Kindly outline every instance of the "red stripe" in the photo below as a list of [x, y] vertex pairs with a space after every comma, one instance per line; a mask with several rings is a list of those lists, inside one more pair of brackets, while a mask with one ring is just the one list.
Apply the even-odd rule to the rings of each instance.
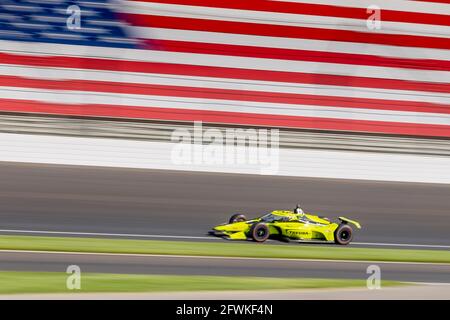
[[[223, 0], [219, 1], [203, 0], [131, 0], [133, 1], [185, 5], [235, 9], [273, 12], [325, 16], [365, 20], [371, 15], [367, 13], [366, 8], [355, 8], [309, 3], [301, 3], [257, 0]], [[382, 9], [381, 13], [383, 21], [405, 22], [427, 24], [450, 26], [450, 21], [447, 15], [443, 14], [423, 13]], [[431, 0], [434, 2], [439, 2], [448, 3], [449, 0]]]
[[212, 123], [267, 126], [274, 127], [284, 127], [310, 129], [331, 130], [378, 133], [423, 136], [450, 137], [450, 126], [397, 123], [393, 122], [362, 121], [307, 117], [300, 117], [228, 112], [206, 111], [158, 108], [134, 107], [107, 105], [81, 105], [53, 104], [30, 101], [1, 99], [0, 103], [3, 111], [32, 113], [83, 116], [126, 118], [181, 121], [200, 121]]
[[364, 109], [390, 110], [450, 114], [450, 105], [421, 102], [399, 101], [391, 100], [341, 97], [300, 94], [262, 92], [258, 91], [201, 88], [182, 86], [124, 83], [100, 81], [80, 80], [55, 80], [33, 79], [11, 76], [0, 76], [0, 86], [7, 87], [15, 87], [32, 88], [56, 90], [70, 90], [92, 92], [103, 92], [125, 94], [133, 94], [210, 99], [243, 101], [308, 105]]
[[387, 67], [414, 69], [431, 70], [450, 71], [450, 61], [427, 59], [415, 59], [384, 57], [374, 55], [339, 53], [292, 49], [275, 48], [224, 44], [218, 44], [197, 42], [166, 40], [161, 40], [147, 40], [148, 47], [158, 50], [177, 52], [237, 56], [301, 61], [308, 61], [330, 63]]
[[[441, 3], [450, 4], [450, 0], [413, 0], [415, 1], [424, 2]], [[145, 0], [144, 0], [144, 2], [148, 2]], [[131, 0], [134, 1], [136, 0]]]
[[388, 45], [408, 47], [416, 47], [446, 49], [450, 49], [450, 41], [446, 38], [393, 34], [385, 34], [374, 32], [359, 32], [355, 31], [305, 27], [278, 25], [260, 23], [256, 23], [225, 21], [190, 18], [133, 14], [124, 14], [123, 19], [130, 22], [133, 26], [175, 29], [201, 31], [229, 33], [290, 38], [348, 42], [357, 43], [364, 43]]
[[0, 60], [2, 64], [10, 64], [36, 66], [71, 68], [102, 70], [120, 71], [144, 73], [153, 73], [178, 75], [212, 77], [280, 82], [331, 85], [351, 87], [360, 87], [437, 92], [450, 93], [450, 83], [437, 83], [375, 78], [329, 75], [294, 72], [276, 71], [241, 69], [243, 68], [232, 68], [163, 63], [118, 60], [56, 56], [41, 56], [17, 55], [0, 53]]

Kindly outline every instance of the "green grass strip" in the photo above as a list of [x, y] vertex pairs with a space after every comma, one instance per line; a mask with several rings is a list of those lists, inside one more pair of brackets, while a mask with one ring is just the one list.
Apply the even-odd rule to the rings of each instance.
[[[328, 279], [282, 278], [248, 277], [214, 276], [189, 276], [167, 275], [142, 275], [81, 273], [81, 290], [68, 290], [66, 284], [68, 275], [63, 272], [0, 272], [0, 294], [39, 293], [73, 293], [80, 292], [84, 293], [95, 292], [103, 293], [110, 292], [160, 292], [193, 291], [244, 290], [302, 289], [321, 288], [342, 288], [346, 287], [365, 288], [366, 280]], [[391, 281], [383, 281], [382, 286], [400, 285], [400, 283]]]
[[249, 242], [233, 242], [229, 241], [199, 242], [142, 240], [91, 238], [58, 237], [14, 236], [0, 236], [0, 249], [19, 250], [63, 251], [76, 252], [121, 253], [148, 254], [181, 255], [216, 256], [239, 257], [278, 258], [307, 259], [357, 260], [374, 261], [417, 262], [444, 263], [450, 263], [450, 251], [438, 250], [385, 249], [381, 248], [362, 248], [346, 247], [335, 245], [323, 246], [295, 244], [291, 245], [273, 245], [265, 243], [261, 244]]

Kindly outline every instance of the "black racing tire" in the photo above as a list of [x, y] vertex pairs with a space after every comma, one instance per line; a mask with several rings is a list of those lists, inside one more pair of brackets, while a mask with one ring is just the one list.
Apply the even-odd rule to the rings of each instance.
[[338, 228], [336, 229], [334, 233], [335, 239], [335, 243], [342, 245], [347, 245], [352, 241], [353, 237], [353, 229], [347, 224], [340, 224]]
[[266, 241], [269, 237], [270, 236], [269, 227], [264, 223], [259, 223], [253, 224], [250, 230], [250, 234], [252, 239], [257, 242], [262, 242]]
[[246, 219], [245, 215], [241, 214], [234, 214], [234, 215], [230, 217], [229, 222], [231, 224], [233, 223], [246, 221]]

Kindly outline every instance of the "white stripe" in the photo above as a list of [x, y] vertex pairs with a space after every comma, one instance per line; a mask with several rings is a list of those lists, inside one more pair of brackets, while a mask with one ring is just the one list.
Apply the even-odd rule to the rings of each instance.
[[417, 282], [405, 281], [407, 282], [402, 282], [408, 284], [421, 285], [440, 286], [450, 286], [450, 283], [436, 282]]
[[330, 262], [339, 263], [356, 263], [363, 264], [376, 262], [380, 264], [390, 264], [413, 265], [439, 265], [448, 266], [448, 263], [430, 262], [419, 262], [397, 261], [364, 260], [328, 259], [291, 258], [247, 257], [231, 256], [209, 255], [187, 255], [165, 254], [161, 254], [117, 253], [98, 252], [56, 251], [34, 250], [16, 250], [0, 249], [0, 253], [20, 253], [43, 254], [52, 254], [56, 255], [60, 254], [69, 255], [87, 255], [129, 257], [151, 257], [160, 258], [189, 259], [196, 258], [194, 259], [211, 260], [242, 260], [265, 261], [275, 261], [298, 262], [322, 262], [326, 263]]
[[446, 104], [450, 104], [450, 94], [431, 92], [369, 88], [334, 86], [310, 84], [289, 83], [221, 78], [216, 78], [189, 76], [167, 75], [161, 74], [106, 71], [83, 69], [54, 68], [48, 67], [43, 68], [0, 64], [0, 74], [4, 75], [17, 76], [29, 78], [57, 80], [71, 79], [72, 80], [82, 80], [105, 81], [116, 82], [122, 85], [126, 83], [149, 84], [183, 86], [201, 88], [228, 89], [233, 90], [251, 90], [263, 92], [280, 93], [307, 94], [351, 98], [382, 99], [404, 101], [413, 101]]
[[61, 90], [50, 90], [9, 87], [0, 87], [0, 97], [6, 99], [33, 100], [51, 103], [58, 103], [74, 105], [81, 104], [99, 104], [148, 107], [153, 107], [211, 111], [251, 113], [255, 114], [280, 115], [304, 117], [312, 117], [353, 120], [380, 121], [440, 125], [450, 125], [450, 115], [446, 114], [367, 109], [332, 107], [271, 103], [226, 100], [202, 99], [181, 97], [153, 96], [130, 94], [105, 93]]
[[224, 33], [158, 28], [136, 27], [128, 27], [130, 33], [139, 38], [185, 41], [222, 44], [241, 45], [290, 49], [318, 51], [325, 52], [357, 54], [362, 54], [389, 57], [417, 59], [427, 59], [450, 60], [450, 51], [443, 49], [435, 49], [411, 47], [407, 47], [384, 45], [346, 42], [288, 38]]
[[[87, 236], [102, 236], [125, 237], [150, 238], [162, 238], [183, 239], [190, 240], [188, 239], [209, 240], [220, 240], [223, 238], [210, 236], [197, 236], [175, 235], [166, 235], [144, 234], [115, 233], [82, 232], [53, 231], [41, 230], [32, 230], [10, 229], [0, 229], [0, 233], [11, 233], [34, 234], [62, 235]], [[450, 245], [420, 244], [379, 243], [361, 242], [352, 242], [351, 245], [378, 246], [384, 246], [407, 247], [415, 247], [438, 248], [450, 248]]]
[[[233, 9], [195, 6], [171, 4], [135, 2], [128, 2], [126, 6], [120, 7], [120, 11], [127, 14], [155, 15], [159, 16], [203, 19], [221, 21], [228, 21], [290, 26], [320, 28], [336, 30], [346, 30], [373, 33], [373, 31], [367, 28], [367, 20], [324, 16], [295, 14], [287, 13], [269, 12]], [[440, 25], [436, 25], [396, 22], [382, 21], [382, 29], [375, 32], [385, 34], [398, 34], [428, 36], [439, 37], [450, 37], [450, 27]]]
[[[198, 66], [208, 66], [217, 67], [240, 68], [254, 70], [262, 70], [309, 73], [315, 74], [349, 76], [360, 77], [371, 77], [389, 79], [396, 79], [417, 81], [434, 82], [440, 83], [445, 82], [450, 82], [450, 72], [444, 71], [435, 71], [394, 68], [349, 65], [341, 64], [308, 62], [271, 59], [241, 57], [225, 56], [159, 51], [143, 50], [115, 49], [108, 52], [111, 58], [121, 60], [131, 60], [146, 61], [177, 64], [183, 63]], [[81, 48], [75, 47], [83, 52], [83, 50], [87, 50], [91, 54], [105, 54], [105, 48], [88, 48], [81, 46]], [[62, 46], [58, 53], [71, 56], [74, 52], [70, 46]], [[30, 50], [28, 54], [32, 54]]]
[[449, 10], [449, 5], [447, 4], [428, 2], [407, 0], [313, 0], [272, 0], [270, 1], [284, 2], [305, 3], [312, 4], [310, 3], [344, 7], [365, 8], [371, 5], [377, 5], [385, 10], [389, 10], [421, 13], [448, 14]]
[[450, 245], [436, 245], [416, 244], [408, 244], [388, 243], [379, 243], [359, 242], [352, 242], [353, 245], [373, 246], [384, 246], [403, 247], [414, 247], [433, 248], [441, 248], [445, 249], [446, 248], [450, 249]]
[[197, 239], [220, 240], [221, 238], [216, 237], [188, 236], [180, 235], [182, 236], [172, 235], [163, 235], [141, 234], [115, 233], [105, 233], [83, 232], [74, 232], [56, 231], [28, 230], [6, 229], [0, 229], [0, 233], [11, 233], [34, 234], [60, 235], [89, 236], [102, 236], [125, 237], [150, 238], [161, 238], [184, 239]]

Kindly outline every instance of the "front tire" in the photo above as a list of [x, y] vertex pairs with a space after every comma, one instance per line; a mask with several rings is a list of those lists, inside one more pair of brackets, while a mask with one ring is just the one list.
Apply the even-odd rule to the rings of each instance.
[[269, 237], [270, 233], [269, 234], [269, 229], [267, 225], [263, 223], [257, 223], [253, 225], [250, 230], [250, 234], [253, 240], [257, 242], [262, 242], [266, 241]]
[[234, 215], [230, 217], [229, 222], [231, 224], [233, 223], [246, 221], [246, 219], [245, 215], [241, 214], [234, 214]]
[[335, 231], [334, 235], [335, 237], [335, 243], [342, 245], [347, 245], [352, 241], [353, 237], [353, 230], [349, 225], [345, 224], [341, 224]]

